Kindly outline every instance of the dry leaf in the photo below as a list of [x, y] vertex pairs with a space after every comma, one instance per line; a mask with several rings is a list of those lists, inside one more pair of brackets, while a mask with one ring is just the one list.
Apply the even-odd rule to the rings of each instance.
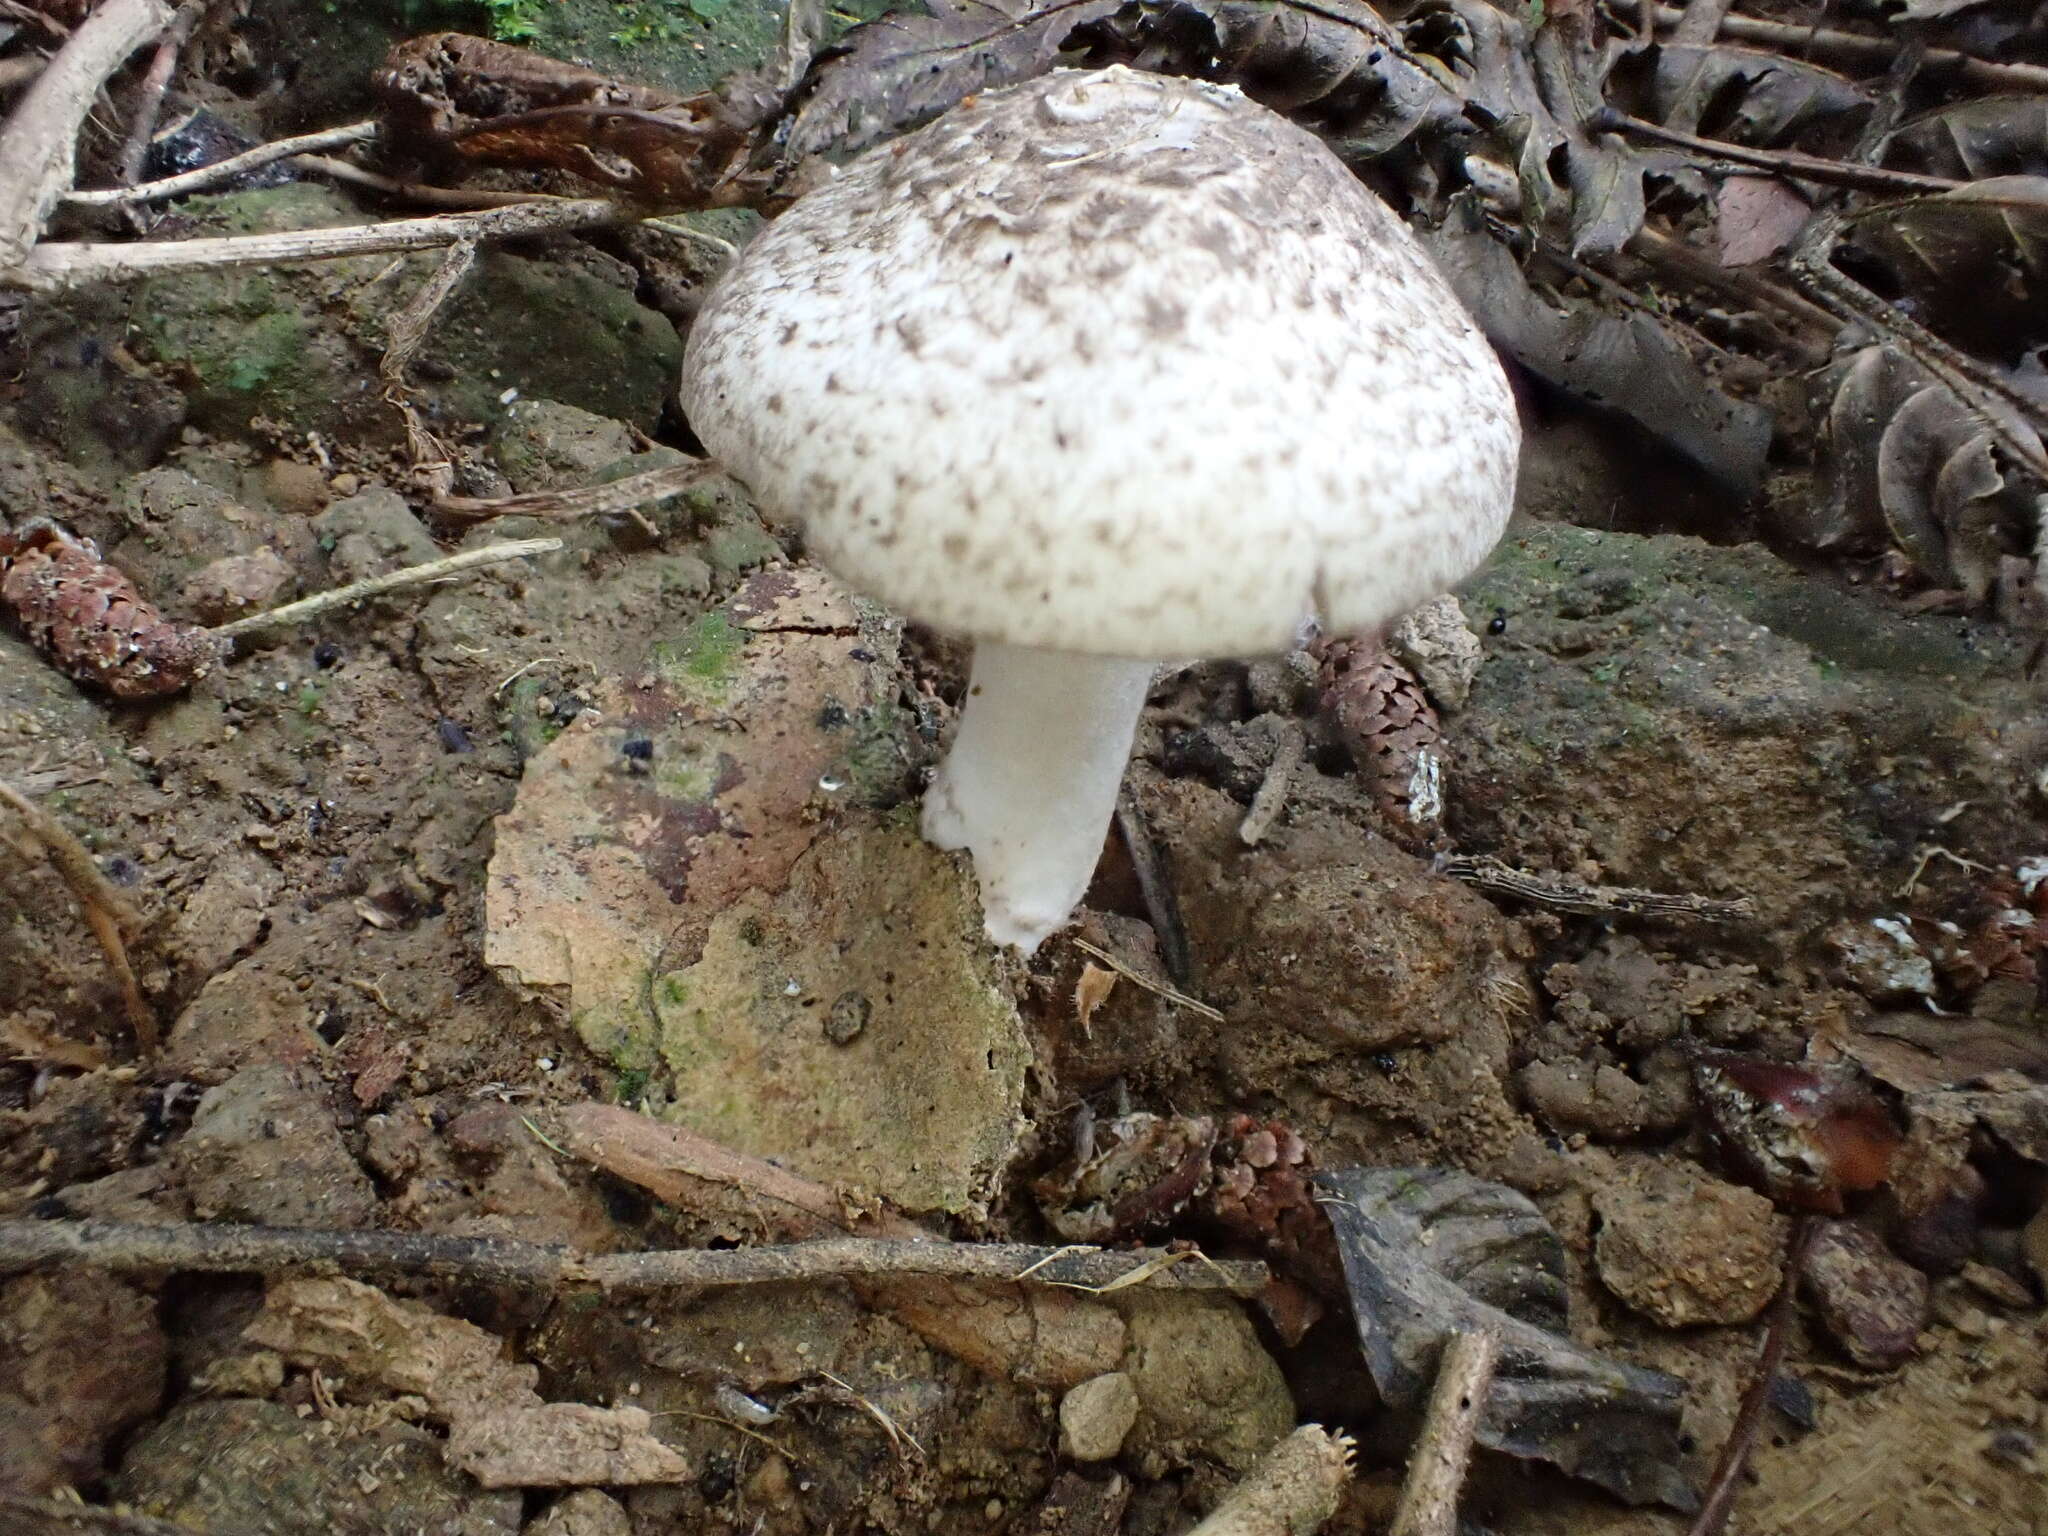
[[1118, 980], [1117, 972], [1098, 966], [1092, 962], [1085, 962], [1075, 987], [1074, 1000], [1076, 1019], [1084, 1035], [1090, 1030], [1094, 1014], [1113, 992]]

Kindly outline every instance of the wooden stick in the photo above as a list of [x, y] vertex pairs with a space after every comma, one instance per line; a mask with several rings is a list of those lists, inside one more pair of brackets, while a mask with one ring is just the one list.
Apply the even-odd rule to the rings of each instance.
[[396, 590], [448, 577], [478, 567], [560, 550], [564, 542], [554, 537], [497, 543], [378, 575], [219, 626], [209, 632], [223, 641], [268, 628], [304, 622], [326, 612]]
[[123, 1005], [140, 1051], [153, 1057], [160, 1043], [156, 1017], [143, 995], [127, 954], [126, 938], [140, 934], [140, 918], [122, 895], [108, 882], [89, 851], [59, 820], [5, 781], [0, 781], [0, 802], [13, 810], [79, 901], [88, 924], [102, 950], [123, 999]]
[[1418, 1442], [1413, 1452], [1390, 1536], [1456, 1536], [1458, 1502], [1476, 1431], [1482, 1416], [1499, 1355], [1499, 1338], [1488, 1329], [1454, 1334], [1445, 1345]]
[[1351, 1475], [1352, 1442], [1344, 1435], [1332, 1435], [1317, 1425], [1304, 1425], [1277, 1443], [1251, 1471], [1188, 1536], [1309, 1536], [1334, 1516]]
[[32, 251], [60, 197], [74, 179], [77, 138], [100, 89], [131, 53], [160, 33], [172, 18], [164, 0], [106, 0], [81, 25], [22, 96], [0, 138], [0, 273], [19, 266]]
[[180, 55], [209, 6], [211, 0], [185, 0], [157, 40], [152, 59], [142, 79], [129, 132], [118, 160], [117, 179], [122, 186], [131, 186], [138, 182], [161, 112], [163, 101]]
[[598, 1254], [512, 1239], [369, 1231], [337, 1231], [206, 1223], [150, 1224], [91, 1221], [0, 1221], [0, 1272], [53, 1263], [118, 1272], [421, 1274], [542, 1290], [575, 1285], [638, 1290], [689, 1287], [715, 1288], [854, 1277], [932, 1277], [1099, 1290], [1134, 1283], [1166, 1289], [1253, 1295], [1271, 1278], [1265, 1264], [1241, 1261], [1173, 1262], [1181, 1256], [1160, 1250], [1105, 1251], [1087, 1248], [836, 1237], [789, 1245]]
[[1699, 157], [1794, 178], [1865, 191], [1917, 194], [1950, 192], [1970, 185], [1967, 181], [1785, 151], [1756, 149], [1722, 140], [1708, 139], [1640, 119], [1605, 106], [1588, 115], [1588, 130], [1618, 133], [1684, 150]]
[[1789, 1239], [1782, 1286], [1772, 1304], [1753, 1379], [1745, 1393], [1689, 1536], [1716, 1536], [1726, 1525], [1740, 1481], [1767, 1407], [1771, 1387], [1786, 1352], [1799, 1282], [1820, 1226], [1818, 1217], [1802, 1215]]
[[438, 248], [464, 240], [510, 239], [631, 222], [638, 215], [624, 206], [603, 199], [564, 199], [521, 204], [473, 213], [438, 215], [337, 229], [312, 229], [243, 236], [129, 243], [43, 243], [14, 265], [0, 261], [0, 287], [50, 294], [95, 283], [128, 281], [157, 274], [271, 265]]
[[131, 186], [66, 191], [61, 201], [65, 207], [102, 208], [165, 200], [204, 190], [280, 160], [326, 149], [375, 140], [379, 130], [374, 120], [361, 122], [273, 141], [191, 171]]
[[577, 520], [623, 512], [642, 504], [675, 495], [721, 472], [720, 466], [711, 460], [694, 460], [688, 463], [642, 472], [601, 485], [565, 490], [533, 492], [498, 498], [438, 497], [432, 504], [432, 511], [468, 521], [509, 516], [522, 516], [559, 521]]

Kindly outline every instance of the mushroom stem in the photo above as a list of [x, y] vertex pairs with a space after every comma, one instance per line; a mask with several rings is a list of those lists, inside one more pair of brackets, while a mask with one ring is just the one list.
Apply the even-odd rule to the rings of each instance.
[[1029, 953], [1067, 919], [1084, 894], [1098, 860], [1155, 664], [1147, 661], [982, 642], [975, 651], [968, 696], [951, 752], [936, 774], [925, 801], [922, 827], [927, 840], [946, 850], [966, 849], [972, 854], [990, 937]]

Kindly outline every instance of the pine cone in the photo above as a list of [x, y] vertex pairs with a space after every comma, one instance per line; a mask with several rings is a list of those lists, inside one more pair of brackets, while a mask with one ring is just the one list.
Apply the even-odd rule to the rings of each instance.
[[1381, 647], [1369, 642], [1336, 640], [1322, 646], [1319, 691], [1321, 715], [1349, 753], [1383, 813], [1402, 830], [1427, 840], [1435, 835], [1442, 816], [1441, 725], [1420, 681]]
[[219, 656], [219, 644], [208, 631], [167, 621], [143, 598], [126, 575], [102, 559], [97, 546], [46, 521], [37, 521], [12, 534], [0, 533], [0, 603], [12, 609], [28, 640], [70, 677], [124, 699], [156, 697], [184, 690], [205, 675]]

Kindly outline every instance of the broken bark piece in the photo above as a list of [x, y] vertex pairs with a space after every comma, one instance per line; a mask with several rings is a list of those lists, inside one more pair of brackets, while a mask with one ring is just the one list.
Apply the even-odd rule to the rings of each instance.
[[1333, 1436], [1319, 1426], [1307, 1424], [1280, 1442], [1189, 1536], [1310, 1536], [1334, 1515], [1351, 1474], [1351, 1440], [1342, 1434]]
[[185, 690], [209, 672], [220, 654], [218, 642], [204, 630], [166, 620], [122, 571], [105, 561], [96, 545], [47, 521], [35, 521], [13, 534], [0, 534], [0, 604], [12, 609], [27, 638], [68, 676], [126, 700], [157, 697]]

